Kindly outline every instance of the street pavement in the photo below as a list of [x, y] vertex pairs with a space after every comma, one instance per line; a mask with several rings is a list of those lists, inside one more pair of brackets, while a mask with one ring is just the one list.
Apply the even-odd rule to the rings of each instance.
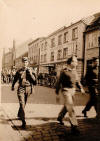
[[19, 104], [16, 102], [8, 103], [4, 103], [2, 102], [0, 106], [0, 141], [84, 141], [82, 140], [89, 141], [100, 141], [100, 120], [95, 118], [96, 114], [94, 108], [91, 109], [88, 113], [88, 118], [84, 118], [81, 112], [84, 107], [84, 105], [76, 105], [75, 107], [76, 115], [78, 120], [80, 132], [80, 135], [78, 136], [71, 135], [70, 128], [70, 124], [68, 119], [68, 115], [67, 113], [64, 119], [64, 123], [65, 125], [63, 126], [58, 123], [56, 119], [59, 112], [62, 107], [62, 102], [61, 104], [45, 103], [34, 103], [28, 102], [25, 108], [26, 115], [26, 119], [27, 125], [25, 130], [22, 130], [21, 127], [21, 122], [22, 121], [18, 120], [17, 115]]
[[[56, 104], [56, 98], [55, 89], [54, 89], [47, 87], [39, 86], [35, 86], [35, 92], [31, 94], [28, 100], [28, 103], [41, 104]], [[10, 85], [4, 84], [3, 86], [2, 84], [1, 90], [2, 94], [1, 92], [1, 103], [18, 103], [17, 92], [16, 93], [17, 89], [17, 84], [15, 87], [15, 91], [11, 91], [11, 83]], [[89, 96], [90, 95], [86, 94], [85, 95], [80, 93], [80, 92], [77, 91], [75, 96], [75, 100], [74, 103], [76, 106], [80, 106], [81, 104], [81, 106], [85, 105], [88, 100]], [[60, 92], [60, 97], [61, 99], [60, 104], [63, 104], [63, 98]]]

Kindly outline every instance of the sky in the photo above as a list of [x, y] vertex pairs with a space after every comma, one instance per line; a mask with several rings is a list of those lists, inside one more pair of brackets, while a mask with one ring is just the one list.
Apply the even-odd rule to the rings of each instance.
[[64, 26], [68, 26], [72, 23], [76, 22], [81, 19], [85, 17], [89, 16], [98, 12], [100, 12], [100, 0], [0, 0], [0, 48], [6, 48], [6, 51], [8, 48], [12, 48], [13, 40], [15, 40], [16, 44], [16, 45], [20, 44], [25, 41], [31, 39], [35, 39], [39, 37], [42, 37], [47, 36], [56, 30]]

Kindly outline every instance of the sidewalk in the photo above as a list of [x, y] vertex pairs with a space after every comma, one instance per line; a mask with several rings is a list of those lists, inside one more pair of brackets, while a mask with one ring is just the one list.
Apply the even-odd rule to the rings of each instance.
[[69, 115], [66, 115], [66, 117], [64, 119], [65, 126], [60, 125], [56, 120], [58, 114], [62, 106], [63, 105], [44, 104], [27, 104], [25, 109], [26, 115], [26, 119], [27, 125], [26, 130], [22, 130], [21, 127], [21, 121], [18, 120], [16, 116], [17, 115], [18, 107], [19, 106], [18, 103], [5, 103], [7, 104], [2, 104], [0, 108], [0, 141], [77, 141], [84, 141], [82, 140], [89, 141], [100, 141], [100, 120], [95, 119], [95, 112], [93, 108], [88, 112], [88, 119], [84, 118], [81, 112], [83, 108], [83, 106], [76, 106], [75, 108], [81, 134], [78, 136], [72, 136], [70, 133], [70, 125], [67, 116]]

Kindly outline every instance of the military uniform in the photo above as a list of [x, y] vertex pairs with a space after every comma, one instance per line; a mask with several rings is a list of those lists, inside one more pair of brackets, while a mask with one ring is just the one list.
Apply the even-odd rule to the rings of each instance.
[[12, 85], [12, 90], [14, 90], [14, 86], [17, 81], [18, 81], [19, 85], [18, 86], [17, 93], [20, 106], [19, 109], [18, 113], [18, 117], [21, 119], [23, 124], [26, 124], [25, 119], [25, 113], [24, 109], [27, 101], [28, 96], [32, 93], [32, 85], [36, 85], [36, 79], [35, 75], [32, 71], [32, 69], [28, 67], [26, 68], [22, 67], [24, 68], [19, 69], [16, 73], [14, 77], [14, 79]]
[[76, 117], [75, 110], [74, 112], [74, 107], [73, 96], [74, 98], [76, 83], [77, 85], [81, 90], [81, 87], [77, 73], [75, 69], [67, 68], [65, 68], [65, 69], [61, 71], [60, 76], [58, 78], [56, 85], [56, 93], [58, 96], [60, 89], [61, 89], [64, 100], [64, 105], [59, 114], [57, 119], [61, 124], [65, 124], [62, 121], [62, 120], [67, 112], [68, 112], [69, 116], [69, 120], [71, 124], [71, 131], [74, 135], [75, 132], [75, 134], [79, 133], [79, 130], [77, 129], [78, 123]]
[[92, 64], [90, 67], [89, 65], [86, 75], [85, 79], [86, 77], [86, 84], [88, 87], [89, 92], [90, 96], [89, 100], [86, 105], [82, 112], [84, 115], [84, 117], [87, 117], [87, 113], [92, 107], [93, 106], [94, 106], [96, 113], [97, 116], [97, 96], [98, 88], [97, 90], [98, 86], [98, 67], [96, 66], [93, 67]]
[[71, 69], [67, 68], [66, 68], [63, 70], [62, 71], [56, 85], [56, 94], [58, 94], [60, 89], [62, 89], [62, 93], [64, 98], [64, 105], [60, 113], [59, 112], [58, 120], [59, 118], [61, 119], [65, 116], [66, 112], [69, 112], [69, 118], [72, 125], [77, 126], [78, 122], [77, 124], [77, 121], [74, 110], [73, 97], [75, 93], [75, 87], [77, 80], [77, 73]]

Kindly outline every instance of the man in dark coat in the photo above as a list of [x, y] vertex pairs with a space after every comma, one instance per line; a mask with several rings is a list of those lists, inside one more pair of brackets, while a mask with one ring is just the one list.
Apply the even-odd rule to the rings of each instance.
[[14, 77], [14, 79], [12, 85], [12, 90], [14, 90], [15, 83], [18, 81], [19, 85], [18, 86], [17, 93], [20, 107], [19, 108], [18, 115], [17, 115], [20, 119], [22, 122], [22, 128], [26, 129], [24, 128], [26, 128], [25, 113], [24, 109], [27, 101], [28, 96], [32, 93], [32, 85], [36, 85], [36, 78], [34, 73], [33, 73], [31, 68], [29, 67], [28, 66], [28, 59], [27, 57], [23, 57], [22, 59], [23, 67], [17, 71]]
[[89, 100], [86, 105], [82, 112], [84, 115], [84, 117], [87, 117], [87, 111], [89, 111], [93, 105], [94, 107], [97, 115], [97, 98], [96, 94], [97, 96], [97, 91], [98, 77], [98, 59], [94, 57], [91, 62], [91, 63], [88, 68], [86, 74], [85, 78], [86, 80], [86, 84], [88, 87], [89, 92], [90, 96]]

